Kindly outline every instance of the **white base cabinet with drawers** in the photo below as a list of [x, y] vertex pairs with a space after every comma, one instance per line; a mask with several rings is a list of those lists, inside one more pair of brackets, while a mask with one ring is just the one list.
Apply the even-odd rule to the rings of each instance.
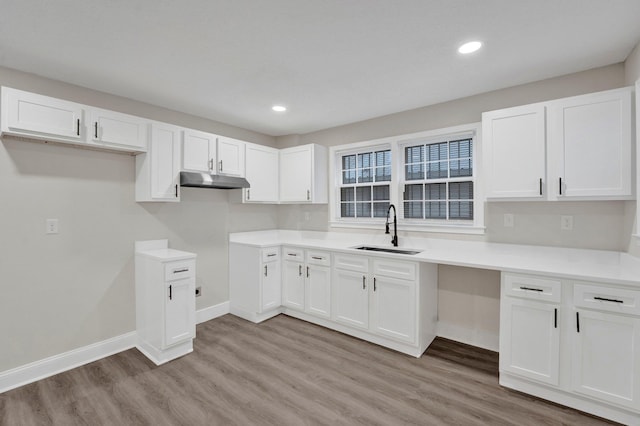
[[157, 365], [159, 365], [191, 352], [193, 348], [192, 342], [195, 337], [195, 254], [176, 250], [168, 249], [168, 240], [136, 241], [135, 271], [136, 293], [136, 312], [137, 348]]
[[277, 306], [265, 305], [266, 255], [278, 247], [264, 248], [230, 242], [230, 310], [232, 314], [257, 323], [281, 313], [345, 333], [416, 357], [420, 357], [436, 336], [437, 308], [437, 264], [397, 260], [374, 256], [365, 256], [288, 246], [282, 247], [282, 302]]
[[281, 303], [281, 269], [280, 250], [279, 246], [260, 248], [240, 244], [230, 243], [229, 251], [230, 313], [252, 322], [258, 323], [279, 314]]
[[547, 277], [502, 273], [502, 284], [500, 331], [500, 384], [509, 387], [626, 424], [640, 424], [640, 291], [606, 283], [592, 283]]

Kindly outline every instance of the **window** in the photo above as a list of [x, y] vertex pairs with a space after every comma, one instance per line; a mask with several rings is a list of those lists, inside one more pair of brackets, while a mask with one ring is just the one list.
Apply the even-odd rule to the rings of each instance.
[[398, 229], [404, 231], [480, 234], [484, 233], [484, 212], [479, 158], [482, 154], [481, 131], [480, 122], [463, 125], [331, 147], [330, 171], [333, 178], [333, 196], [329, 199], [330, 227], [339, 228], [382, 229], [390, 203], [396, 205], [398, 216]]
[[391, 149], [377, 151], [359, 152], [341, 156], [340, 212], [340, 218], [360, 218], [385, 217], [390, 203], [391, 157]]
[[473, 140], [470, 136], [462, 139], [446, 140], [411, 145], [404, 148], [404, 174], [405, 179], [403, 203], [404, 219], [450, 220], [463, 220], [472, 221], [474, 217], [473, 145]]

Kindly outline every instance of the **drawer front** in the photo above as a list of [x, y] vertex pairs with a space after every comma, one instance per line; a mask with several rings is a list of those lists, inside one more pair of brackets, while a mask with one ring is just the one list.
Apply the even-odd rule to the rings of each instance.
[[540, 277], [503, 273], [502, 279], [505, 293], [506, 295], [520, 298], [557, 303], [561, 302], [561, 280], [545, 277]]
[[385, 260], [377, 259], [373, 261], [373, 274], [376, 276], [383, 276], [400, 279], [409, 280], [415, 280], [417, 276], [417, 264], [412, 262], [405, 262], [390, 260]]
[[290, 247], [284, 247], [283, 250], [282, 255], [284, 260], [296, 261], [303, 262], [304, 260], [304, 253], [302, 249]]
[[329, 252], [311, 250], [307, 250], [306, 255], [306, 262], [309, 264], [327, 266], [331, 266], [331, 257]]
[[172, 281], [195, 277], [195, 260], [185, 260], [181, 261], [177, 261], [171, 262], [165, 264], [165, 281]]
[[581, 307], [595, 310], [640, 316], [640, 291], [613, 287], [604, 286], [596, 283], [574, 283], [574, 306]]
[[362, 256], [358, 256], [343, 254], [334, 254], [334, 267], [341, 269], [367, 273], [369, 268], [368, 258]]
[[265, 248], [261, 250], [262, 258], [262, 262], [267, 262], [279, 260], [280, 256], [280, 251], [279, 247], [273, 247], [269, 248]]

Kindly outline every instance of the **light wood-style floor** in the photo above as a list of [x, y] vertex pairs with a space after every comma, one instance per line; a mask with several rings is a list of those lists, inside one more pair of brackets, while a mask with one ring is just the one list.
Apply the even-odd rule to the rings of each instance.
[[157, 368], [135, 349], [130, 350], [0, 395], [0, 425], [7, 425], [383, 425], [599, 425], [607, 422], [567, 408], [502, 388], [498, 384], [498, 357], [496, 353], [438, 338], [421, 358], [417, 359], [335, 332], [282, 315], [257, 325], [229, 315], [198, 325], [194, 353]]

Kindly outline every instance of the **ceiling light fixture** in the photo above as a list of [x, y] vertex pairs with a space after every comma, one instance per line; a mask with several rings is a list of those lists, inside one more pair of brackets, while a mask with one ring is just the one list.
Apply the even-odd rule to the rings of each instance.
[[278, 112], [284, 112], [288, 109], [284, 106], [280, 105], [274, 105], [272, 108], [273, 111]]
[[478, 50], [482, 47], [482, 43], [479, 41], [472, 41], [466, 43], [462, 45], [458, 48], [458, 52], [462, 54], [468, 54], [474, 52]]

